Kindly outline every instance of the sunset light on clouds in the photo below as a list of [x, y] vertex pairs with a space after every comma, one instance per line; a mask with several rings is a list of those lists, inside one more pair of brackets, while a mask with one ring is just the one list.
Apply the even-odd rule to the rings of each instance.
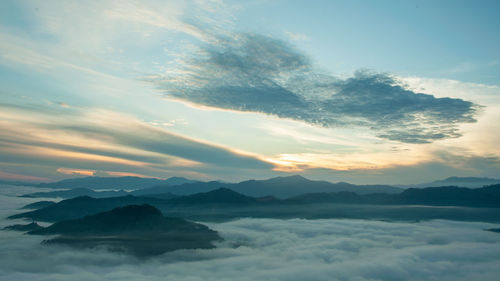
[[500, 0], [42, 0], [0, 0], [0, 281], [94, 280], [147, 281], [183, 280], [280, 281], [499, 281], [500, 269]]
[[[7, 180], [56, 180], [70, 176], [108, 175], [115, 176], [127, 175], [158, 178], [182, 176], [205, 180], [218, 179], [231, 181], [299, 173], [317, 179], [358, 183], [376, 182], [409, 184], [419, 182], [422, 177], [432, 180], [454, 175], [495, 177], [500, 171], [500, 97], [498, 19], [487, 5], [469, 7], [463, 3], [426, 1], [416, 6], [411, 2], [372, 3], [371, 12], [359, 11], [355, 4], [325, 1], [327, 8], [298, 1], [119, 1], [3, 1], [0, 20], [0, 178]], [[455, 24], [461, 26], [464, 14], [469, 25], [460, 32], [452, 32]], [[396, 35], [403, 40], [398, 48], [393, 49]], [[436, 17], [435, 10], [448, 10], [440, 17]], [[431, 23], [439, 27], [426, 33]], [[390, 18], [390, 7], [399, 14]], [[390, 21], [400, 17], [401, 26]], [[348, 12], [357, 16], [346, 19]], [[478, 12], [485, 12], [480, 21]]]

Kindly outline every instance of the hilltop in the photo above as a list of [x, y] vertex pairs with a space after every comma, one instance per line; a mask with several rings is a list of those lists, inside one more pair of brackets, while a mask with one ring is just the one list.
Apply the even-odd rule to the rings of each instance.
[[165, 252], [181, 249], [192, 249], [201, 248], [205, 249], [214, 248], [213, 242], [221, 239], [216, 232], [201, 224], [190, 222], [180, 218], [164, 217], [158, 209], [150, 205], [145, 204], [141, 205], [129, 205], [77, 219], [61, 221], [48, 227], [27, 232], [32, 235], [59, 235], [43, 242], [47, 244], [63, 244], [78, 248], [94, 248], [102, 245], [110, 250], [124, 252], [139, 256], [148, 256], [161, 254]]

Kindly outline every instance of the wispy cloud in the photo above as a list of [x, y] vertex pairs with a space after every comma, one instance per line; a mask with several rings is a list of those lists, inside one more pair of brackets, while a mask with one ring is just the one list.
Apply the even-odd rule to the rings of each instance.
[[105, 110], [86, 110], [82, 112], [74, 108], [67, 115], [52, 117], [46, 115], [45, 110], [25, 112], [16, 107], [10, 108], [4, 105], [4, 119], [0, 121], [2, 131], [0, 152], [4, 161], [45, 164], [64, 174], [91, 174], [96, 170], [140, 173], [152, 176], [162, 176], [175, 170], [182, 169], [203, 174], [209, 170], [212, 174], [225, 173], [229, 170], [244, 170], [267, 171], [273, 168], [273, 165], [257, 156], [234, 149], [179, 135], [154, 126], [130, 116]]
[[[274, 33], [264, 28], [267, 35], [233, 32], [239, 24], [235, 4], [221, 1], [100, 1], [96, 2], [46, 1], [41, 6], [37, 1], [22, 0], [0, 3], [20, 21], [0, 26], [0, 71], [4, 71], [0, 115], [0, 170], [15, 174], [24, 173], [42, 177], [60, 177], [57, 168], [81, 171], [132, 173], [157, 176], [172, 175], [232, 179], [262, 178], [278, 174], [276, 170], [308, 173], [323, 169], [320, 177], [334, 181], [341, 172], [357, 176], [341, 178], [356, 181], [363, 173], [388, 175], [397, 169], [429, 167], [440, 164], [439, 172], [429, 169], [423, 174], [435, 177], [460, 173], [471, 175], [479, 171], [457, 160], [458, 156], [477, 160], [476, 164], [495, 176], [496, 161], [485, 160], [500, 155], [498, 86], [472, 84], [455, 81], [427, 81], [423, 78], [404, 78], [384, 73], [359, 71], [350, 77], [339, 77], [324, 71], [306, 54], [292, 45], [310, 34], [307, 29], [281, 28]], [[160, 100], [157, 92], [136, 77], [146, 77], [165, 93]], [[457, 158], [442, 157], [441, 153], [457, 153]], [[288, 38], [288, 43], [274, 38]]]
[[238, 33], [230, 37], [224, 36], [215, 44], [207, 44], [191, 57], [185, 60], [180, 71], [157, 76], [151, 79], [158, 87], [165, 91], [166, 96], [206, 106], [233, 110], [258, 112], [301, 121], [324, 127], [368, 127], [380, 138], [409, 143], [426, 143], [441, 139], [461, 137], [457, 124], [474, 122], [479, 106], [466, 100], [446, 97], [442, 98], [409, 90], [391, 75], [358, 70], [352, 78], [341, 79], [320, 71], [310, 62], [309, 58], [285, 42], [266, 36], [254, 34]]
[[91, 170], [73, 169], [65, 168], [58, 168], [57, 171], [58, 172], [65, 175], [78, 175], [89, 176], [93, 176], [95, 175], [95, 171]]
[[284, 32], [291, 40], [296, 41], [307, 41], [311, 39], [306, 35], [302, 33], [298, 33], [287, 31]]
[[3, 180], [22, 181], [46, 181], [50, 180], [48, 178], [32, 176], [19, 174], [6, 172], [0, 171], [0, 179]]

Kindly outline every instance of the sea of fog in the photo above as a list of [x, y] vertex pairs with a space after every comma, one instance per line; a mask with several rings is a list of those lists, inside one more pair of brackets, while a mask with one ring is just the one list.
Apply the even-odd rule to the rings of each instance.
[[[230, 222], [205, 224], [218, 231], [225, 240], [217, 245], [217, 249], [207, 250], [182, 250], [147, 259], [139, 259], [121, 254], [107, 252], [103, 249], [83, 251], [62, 247], [40, 245], [41, 237], [24, 235], [18, 232], [0, 230], [0, 280], [167, 280], [298, 280], [357, 280], [500, 280], [500, 234], [483, 230], [490, 228], [500, 228], [498, 224], [475, 222], [462, 222], [438, 220], [412, 223], [341, 219], [306, 220], [302, 219], [279, 220], [275, 219], [239, 219]], [[15, 223], [25, 222], [18, 220], [5, 220], [6, 216], [19, 212], [18, 208], [42, 199], [20, 198], [16, 195], [36, 191], [28, 187], [0, 186], [0, 228]]]

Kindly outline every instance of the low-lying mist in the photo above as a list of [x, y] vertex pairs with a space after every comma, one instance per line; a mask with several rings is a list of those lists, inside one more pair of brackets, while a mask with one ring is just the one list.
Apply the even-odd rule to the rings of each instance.
[[109, 253], [103, 249], [89, 250], [78, 250], [62, 247], [44, 246], [39, 243], [42, 238], [2, 231], [0, 243], [0, 280], [302, 280], [496, 280], [500, 274], [500, 234], [482, 230], [496, 226], [491, 224], [447, 221], [432, 221], [417, 223], [409, 223], [355, 220], [311, 220], [241, 219], [224, 223], [210, 223], [210, 227], [219, 231], [225, 240], [212, 250], [182, 250], [147, 259], [140, 259], [116, 253]]
[[[190, 280], [349, 280], [357, 281], [372, 280], [497, 280], [500, 275], [500, 234], [483, 230], [491, 228], [499, 228], [499, 224], [437, 220], [416, 223], [342, 219], [322, 219], [316, 220], [294, 219], [287, 220], [245, 218], [222, 223], [202, 223], [219, 232], [224, 239], [215, 250], [183, 250], [167, 253], [153, 258], [141, 259], [117, 253], [110, 253], [104, 249], [78, 250], [66, 247], [41, 245], [41, 241], [47, 237], [24, 235], [20, 232], [0, 230], [0, 280], [86, 280], [173, 280], [177, 281]], [[40, 199], [21, 198], [14, 196], [21, 191], [15, 192], [7, 188], [0, 189], [0, 229], [9, 224], [22, 223], [22, 220], [5, 220], [6, 216], [19, 212], [18, 208]]]

